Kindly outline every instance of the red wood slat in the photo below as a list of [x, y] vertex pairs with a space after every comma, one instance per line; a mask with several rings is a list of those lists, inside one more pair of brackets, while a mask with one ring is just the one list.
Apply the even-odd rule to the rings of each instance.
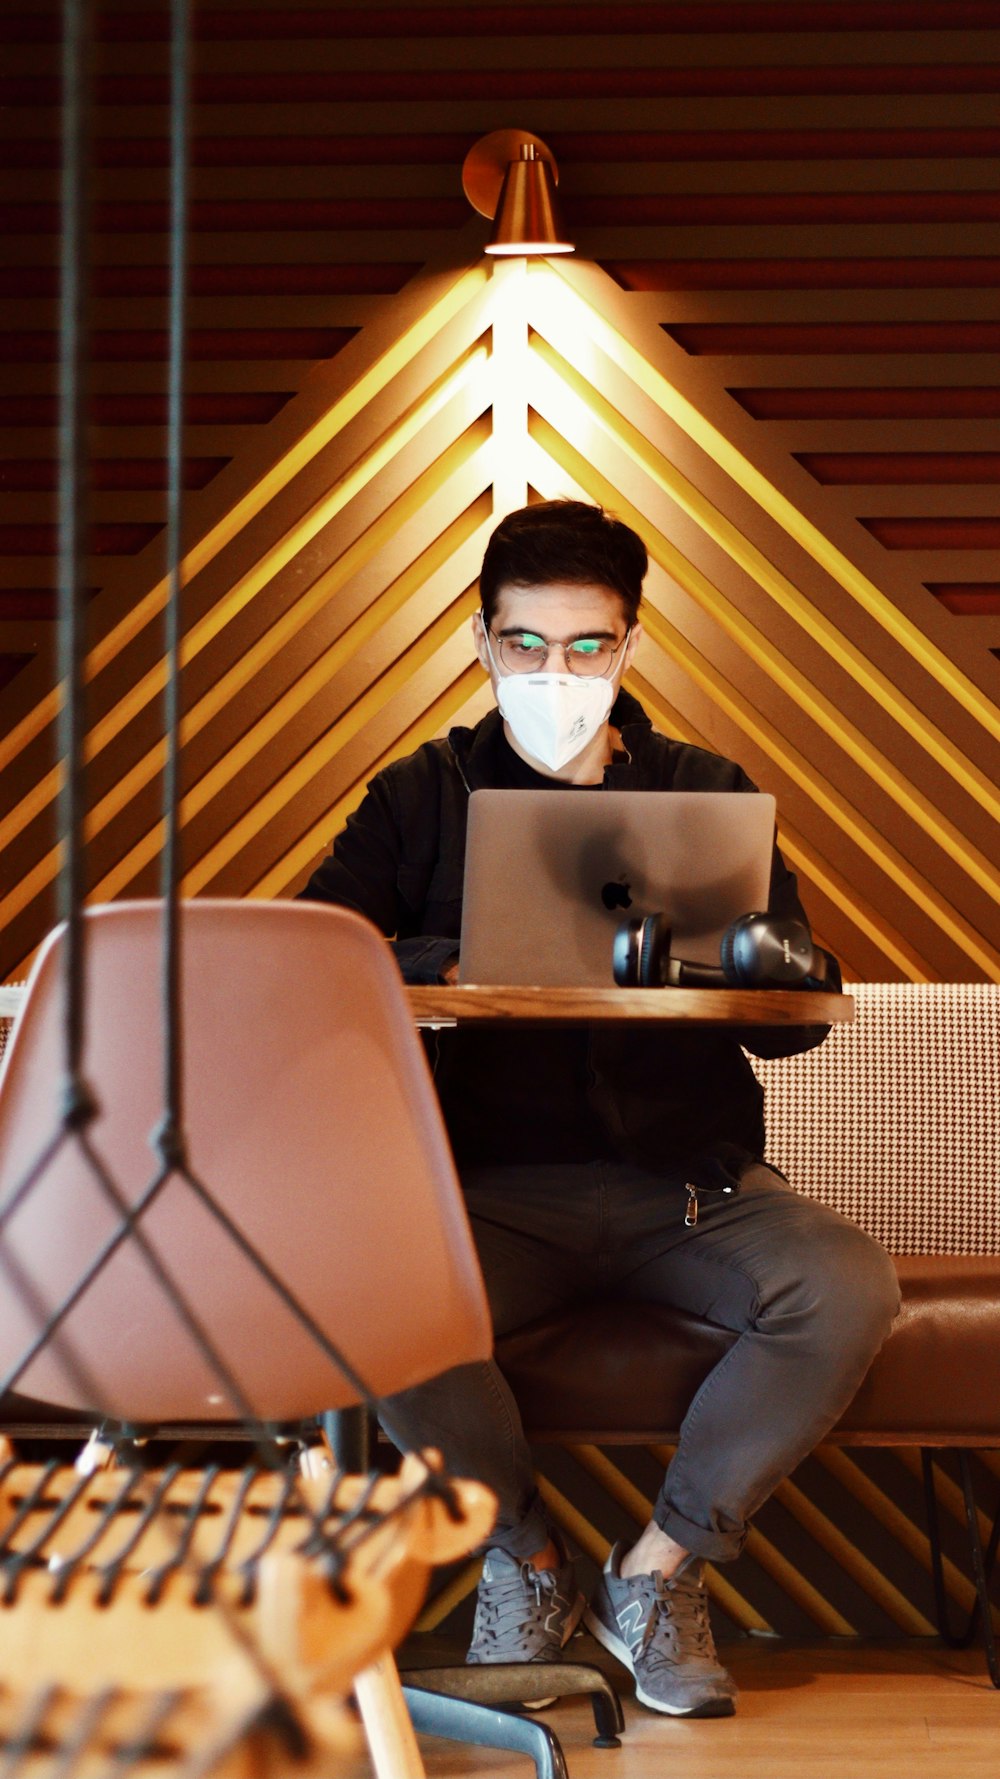
[[[859, 192], [855, 193], [607, 194], [575, 197], [572, 215], [577, 226], [720, 226], [907, 223], [914, 224], [994, 222], [1000, 220], [1000, 194], [993, 192]], [[464, 198], [305, 200], [290, 195], [286, 200], [196, 201], [190, 206], [190, 230], [193, 234], [352, 229], [359, 230], [457, 228], [467, 219], [468, 207]], [[93, 213], [93, 228], [103, 234], [162, 233], [170, 226], [168, 204], [152, 201], [97, 203]], [[0, 228], [6, 235], [58, 234], [60, 219], [57, 203], [0, 203]], [[638, 288], [661, 288], [656, 282]]]
[[947, 610], [957, 615], [1000, 615], [1000, 581], [979, 583], [926, 583], [928, 588]]
[[[329, 329], [302, 328], [246, 329], [193, 329], [185, 342], [188, 359], [199, 360], [327, 359], [336, 355], [358, 330], [351, 328]], [[168, 340], [165, 331], [151, 329], [147, 331], [123, 330], [96, 331], [90, 340], [91, 356], [97, 362], [166, 361]], [[54, 331], [0, 332], [0, 361], [54, 362], [58, 356], [58, 336]]]
[[[92, 459], [88, 472], [90, 484], [96, 491], [163, 491], [167, 485], [167, 467], [164, 459], [151, 457], [107, 458], [98, 456]], [[0, 460], [0, 492], [12, 491], [55, 492], [58, 486], [58, 463], [53, 459], [24, 458], [17, 460]], [[185, 490], [195, 491], [203, 489], [230, 461], [226, 457], [196, 457], [184, 459], [182, 483]]]
[[717, 128], [652, 131], [547, 132], [546, 138], [561, 165], [582, 162], [636, 162], [640, 164], [717, 161], [824, 161], [980, 158], [1000, 153], [1000, 128], [887, 128], [853, 129], [829, 127], [722, 130]]
[[1000, 418], [1000, 388], [976, 385], [945, 387], [756, 387], [730, 388], [729, 392], [754, 419], [922, 418]]
[[[354, 229], [457, 228], [469, 217], [468, 202], [460, 195], [453, 199], [301, 200], [291, 196], [285, 201], [196, 201], [189, 207], [189, 233], [220, 233]], [[95, 232], [108, 234], [165, 233], [169, 227], [169, 207], [166, 202], [137, 202], [96, 203], [91, 220]], [[0, 229], [6, 234], [58, 234], [61, 214], [57, 203], [0, 204]]]
[[636, 291], [739, 289], [991, 288], [1000, 284], [1000, 259], [984, 257], [896, 258], [891, 259], [857, 256], [851, 258], [745, 259], [733, 260], [706, 258], [677, 260], [601, 261], [601, 265], [623, 289]]
[[[92, 555], [135, 555], [162, 530], [161, 524], [113, 523], [92, 526], [87, 534], [88, 553]], [[0, 524], [0, 555], [33, 556], [56, 556], [58, 547], [58, 533], [56, 525], [34, 524]]]
[[[547, 131], [546, 138], [560, 164], [636, 162], [640, 164], [713, 161], [822, 160], [836, 161], [981, 158], [1000, 154], [1000, 128], [830, 129], [619, 131]], [[190, 158], [195, 167], [354, 165], [460, 165], [477, 132], [452, 132], [407, 135], [195, 136]], [[93, 158], [96, 167], [166, 167], [170, 162], [167, 136], [141, 137], [102, 137], [95, 145]], [[4, 154], [10, 168], [57, 168], [61, 160], [60, 142], [54, 137], [25, 137], [5, 143]]]
[[573, 221], [579, 226], [654, 226], [660, 224], [695, 226], [830, 224], [994, 222], [1000, 218], [1000, 194], [991, 191], [955, 192], [863, 191], [851, 192], [751, 192], [678, 194], [656, 193], [639, 195], [611, 194], [573, 199]]
[[[192, 27], [198, 40], [339, 39], [378, 36], [409, 37], [490, 37], [494, 36], [679, 34], [728, 35], [751, 29], [755, 33], [794, 33], [869, 32], [903, 28], [919, 31], [989, 28], [996, 20], [994, 0], [912, 0], [902, 10], [898, 0], [825, 0], [821, 8], [794, 0], [760, 0], [753, 5], [690, 0], [688, 4], [581, 4], [539, 8], [525, 5], [449, 7], [412, 5], [371, 9], [356, 7], [246, 9], [238, 14], [196, 8]], [[98, 32], [104, 41], [166, 41], [169, 33], [168, 11], [133, 8], [102, 9]], [[11, 42], [58, 42], [59, 16], [25, 10], [8, 16], [0, 25], [0, 40]]]
[[[477, 134], [469, 131], [422, 135], [222, 136], [196, 136], [191, 143], [191, 163], [194, 167], [355, 165], [359, 166], [433, 164], [459, 167]], [[102, 137], [94, 144], [93, 163], [98, 168], [134, 167], [165, 168], [169, 165], [169, 140], [164, 134], [136, 137]], [[61, 164], [61, 148], [57, 136], [27, 137], [5, 143], [4, 153], [11, 168], [55, 169]]]
[[938, 353], [990, 353], [1000, 351], [1000, 322], [959, 321], [955, 322], [887, 323], [752, 323], [662, 324], [666, 332], [691, 355], [830, 355]]
[[892, 550], [980, 550], [1000, 548], [1000, 517], [956, 517], [952, 516], [914, 517], [864, 517], [859, 522], [886, 548]]
[[956, 484], [968, 485], [1000, 482], [1000, 452], [803, 452], [794, 454], [796, 460], [822, 485], [925, 485]]
[[0, 690], [6, 687], [13, 679], [20, 670], [24, 666], [34, 657], [26, 654], [6, 654], [0, 653]]
[[[756, 67], [687, 67], [527, 69], [317, 72], [254, 74], [213, 74], [194, 77], [192, 98], [195, 105], [460, 100], [484, 99], [497, 103], [504, 100], [662, 97], [685, 96], [744, 97], [992, 93], [1000, 90], [1000, 66], [985, 62], [953, 64], [843, 65]], [[97, 102], [113, 105], [168, 104], [169, 86], [166, 75], [104, 76], [95, 83]], [[56, 77], [0, 78], [0, 101], [12, 108], [54, 107], [60, 103], [60, 83]]]
[[[185, 398], [185, 419], [190, 424], [262, 424], [273, 418], [291, 397], [292, 391], [276, 392], [188, 392]], [[114, 426], [164, 426], [167, 420], [167, 399], [165, 394], [152, 392], [135, 394], [113, 393], [91, 394], [87, 405], [89, 419], [96, 424]], [[0, 395], [0, 427], [28, 426], [35, 427], [53, 426], [58, 423], [59, 403], [56, 393]]]
[[51, 620], [56, 616], [57, 604], [57, 594], [53, 588], [33, 589], [0, 589], [0, 620]]
[[[58, 592], [51, 586], [38, 588], [0, 588], [0, 620], [54, 620], [58, 611]], [[87, 600], [93, 597], [99, 589], [91, 587], [84, 590], [84, 596]]]
[[[188, 291], [191, 296], [218, 295], [355, 295], [394, 294], [419, 268], [418, 263], [373, 263], [366, 265], [315, 265], [285, 264], [256, 266], [199, 264], [189, 267]], [[131, 295], [167, 296], [169, 274], [167, 265], [96, 266], [92, 278], [93, 295], [100, 297]], [[58, 298], [60, 272], [57, 266], [0, 267], [0, 296]]]

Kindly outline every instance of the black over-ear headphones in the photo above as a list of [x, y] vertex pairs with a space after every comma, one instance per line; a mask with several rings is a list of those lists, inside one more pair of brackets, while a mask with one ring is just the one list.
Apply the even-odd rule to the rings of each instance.
[[613, 941], [613, 972], [616, 985], [650, 987], [674, 986], [751, 987], [823, 989], [829, 981], [829, 954], [813, 945], [808, 929], [800, 921], [754, 912], [741, 916], [728, 927], [721, 941], [719, 966], [690, 962], [670, 956], [671, 930], [662, 915], [655, 914], [621, 924]]

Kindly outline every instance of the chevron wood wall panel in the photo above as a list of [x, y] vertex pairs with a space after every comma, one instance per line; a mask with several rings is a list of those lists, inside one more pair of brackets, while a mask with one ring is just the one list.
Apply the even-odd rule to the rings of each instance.
[[[937, 1630], [920, 1456], [916, 1449], [847, 1451], [823, 1445], [785, 1481], [757, 1516], [737, 1562], [706, 1570], [714, 1626], [721, 1640], [745, 1636], [870, 1638], [931, 1637]], [[575, 1447], [567, 1449], [535, 1447], [539, 1487], [549, 1513], [581, 1555], [578, 1578], [586, 1591], [616, 1540], [632, 1541], [647, 1520], [672, 1448]], [[965, 1502], [947, 1462], [936, 1468], [942, 1523], [945, 1592], [953, 1624], [964, 1625], [976, 1599], [963, 1542]], [[417, 1629], [468, 1635], [480, 1562], [472, 1561], [439, 1576]], [[975, 1483], [982, 1537], [988, 1538], [1000, 1467], [994, 1453], [983, 1453], [976, 1461]]]
[[[1000, 4], [758, 4], [343, 7], [204, 0], [196, 8], [183, 829], [188, 892], [283, 895], [298, 885], [382, 761], [486, 706], [466, 631], [482, 547], [497, 514], [523, 498], [581, 491], [632, 518], [652, 552], [647, 632], [633, 682], [661, 726], [738, 756], [779, 797], [784, 840], [821, 933], [856, 978], [992, 979], [1000, 976], [1000, 712], [998, 197]], [[167, 39], [161, 6], [100, 7], [94, 180], [89, 883], [101, 898], [155, 888], [161, 740]], [[59, 8], [40, 3], [0, 18], [5, 256], [0, 275], [0, 976], [20, 973], [53, 916], [56, 700], [53, 667]], [[458, 180], [463, 154], [480, 133], [513, 124], [541, 133], [558, 155], [578, 260], [489, 276]]]

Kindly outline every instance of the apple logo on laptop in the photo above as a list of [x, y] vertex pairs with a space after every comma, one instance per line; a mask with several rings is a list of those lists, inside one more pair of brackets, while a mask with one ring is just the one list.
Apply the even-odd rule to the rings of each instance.
[[631, 906], [632, 901], [629, 882], [623, 878], [618, 880], [605, 882], [601, 890], [601, 900], [606, 910], [626, 909]]

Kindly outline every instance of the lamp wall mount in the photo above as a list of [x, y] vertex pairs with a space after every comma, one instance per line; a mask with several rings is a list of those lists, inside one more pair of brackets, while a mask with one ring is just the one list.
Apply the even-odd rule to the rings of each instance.
[[494, 219], [494, 230], [485, 252], [496, 255], [571, 253], [574, 249], [558, 214], [555, 193], [559, 169], [550, 148], [538, 137], [521, 129], [496, 130], [477, 141], [466, 156], [462, 173], [463, 189], [471, 205], [481, 214]]

